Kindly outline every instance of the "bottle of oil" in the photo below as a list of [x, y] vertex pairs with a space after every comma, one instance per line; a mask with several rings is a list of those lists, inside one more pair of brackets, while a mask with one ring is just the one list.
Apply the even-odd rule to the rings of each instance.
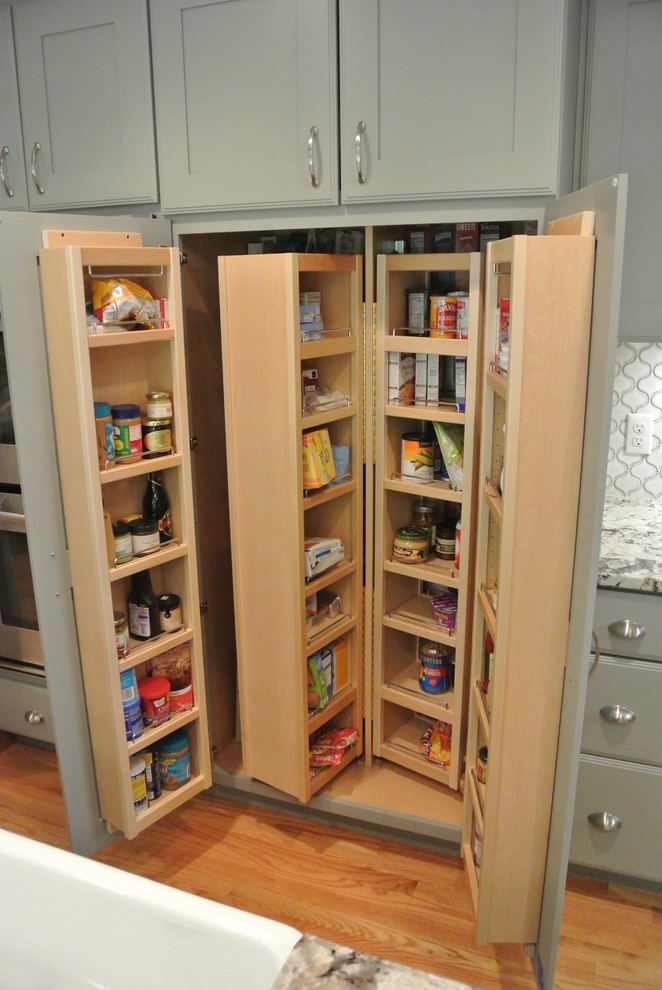
[[160, 543], [164, 543], [172, 539], [172, 525], [169, 499], [163, 483], [161, 472], [153, 472], [148, 474], [148, 478], [143, 500], [143, 516], [156, 519], [158, 523]]
[[140, 640], [146, 640], [160, 634], [160, 621], [158, 600], [153, 590], [149, 571], [145, 570], [132, 575], [128, 600], [129, 632], [132, 638]]

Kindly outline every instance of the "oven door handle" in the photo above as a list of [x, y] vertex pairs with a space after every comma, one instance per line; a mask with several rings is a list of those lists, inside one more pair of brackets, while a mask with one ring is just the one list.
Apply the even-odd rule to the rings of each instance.
[[26, 527], [25, 517], [23, 514], [0, 511], [0, 532], [13, 532], [26, 534]]

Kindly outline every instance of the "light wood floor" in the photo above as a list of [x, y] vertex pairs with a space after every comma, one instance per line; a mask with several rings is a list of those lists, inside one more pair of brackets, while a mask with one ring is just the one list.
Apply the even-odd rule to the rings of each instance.
[[[458, 859], [282, 814], [202, 795], [131, 842], [121, 838], [94, 857], [110, 865], [272, 918], [348, 946], [464, 982], [484, 990], [535, 990], [529, 964], [518, 947], [475, 947], [469, 889]], [[568, 882], [555, 990], [660, 990], [662, 986], [662, 897], [572, 877]], [[0, 753], [0, 827], [68, 849], [67, 830], [55, 759], [51, 752], [15, 743]]]

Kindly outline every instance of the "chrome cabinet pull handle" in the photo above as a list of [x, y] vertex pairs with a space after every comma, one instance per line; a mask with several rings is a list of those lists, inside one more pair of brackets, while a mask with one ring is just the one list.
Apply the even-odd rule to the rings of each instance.
[[355, 157], [358, 180], [360, 184], [364, 184], [366, 181], [366, 177], [362, 167], [362, 137], [366, 129], [366, 125], [364, 121], [358, 121], [355, 143]]
[[5, 145], [0, 152], [0, 180], [6, 194], [10, 198], [14, 196], [14, 191], [9, 186], [5, 177], [4, 168], [6, 159], [9, 154], [9, 148]]
[[645, 630], [644, 626], [631, 619], [621, 619], [609, 624], [608, 629], [611, 634], [619, 638], [628, 639], [637, 639], [645, 636]]
[[622, 824], [621, 820], [616, 816], [606, 812], [594, 812], [588, 815], [588, 821], [592, 827], [602, 831], [609, 832], [618, 830]]
[[594, 630], [592, 633], [592, 638], [594, 649], [594, 659], [591, 665], [588, 675], [589, 681], [597, 671], [600, 660], [600, 646], [598, 638]]
[[312, 186], [315, 188], [319, 187], [320, 181], [315, 169], [314, 154], [314, 149], [319, 132], [319, 128], [316, 126], [312, 126], [309, 131], [308, 144], [308, 165]]
[[41, 146], [39, 142], [34, 143], [31, 155], [31, 172], [34, 183], [37, 190], [42, 196], [45, 191], [38, 179], [36, 172], [36, 161], [38, 152], [41, 150]]
[[606, 721], [615, 724], [623, 725], [632, 723], [636, 717], [634, 712], [616, 703], [615, 705], [605, 706], [600, 709], [600, 716]]
[[43, 715], [35, 710], [30, 710], [25, 712], [25, 716], [24, 717], [26, 722], [33, 725], [41, 724], [45, 720]]

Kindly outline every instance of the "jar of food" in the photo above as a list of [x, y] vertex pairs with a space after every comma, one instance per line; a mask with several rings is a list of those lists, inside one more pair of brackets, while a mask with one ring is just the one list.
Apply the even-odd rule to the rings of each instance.
[[138, 405], [130, 404], [120, 404], [111, 406], [111, 410], [113, 430], [113, 439], [116, 458], [121, 458], [123, 463], [131, 463], [138, 460], [142, 457], [142, 431], [140, 409]]
[[162, 632], [172, 632], [177, 630], [182, 627], [181, 606], [181, 599], [177, 594], [171, 593], [165, 593], [158, 596], [160, 627]]
[[162, 786], [166, 789], [175, 789], [181, 786], [191, 778], [190, 751], [188, 736], [184, 729], [180, 729], [161, 740], [159, 748], [161, 779]]
[[133, 553], [136, 555], [142, 555], [147, 554], [159, 549], [160, 541], [158, 524], [157, 520], [150, 517], [140, 517], [129, 524], [130, 529]]
[[444, 527], [437, 529], [436, 533], [435, 548], [435, 554], [438, 558], [446, 560], [454, 560], [455, 554], [455, 530]]
[[133, 554], [132, 539], [129, 524], [122, 521], [116, 521], [112, 526], [114, 542], [114, 564], [124, 563], [132, 559]]
[[142, 418], [142, 435], [144, 458], [167, 455], [172, 449], [172, 442], [171, 419], [167, 418], [156, 419], [150, 418]]
[[412, 527], [428, 530], [429, 540], [430, 547], [435, 548], [437, 512], [435, 504], [422, 498], [412, 505]]
[[173, 411], [170, 393], [166, 391], [153, 391], [146, 394], [146, 412], [147, 418], [156, 420], [163, 419], [171, 419]]
[[119, 611], [114, 611], [114, 621], [115, 637], [118, 659], [122, 659], [127, 655], [129, 646], [129, 637], [127, 620], [124, 612]]
[[414, 564], [427, 560], [429, 552], [429, 538], [427, 530], [414, 527], [404, 527], [396, 530], [393, 546], [393, 559], [401, 562]]
[[115, 450], [113, 436], [113, 427], [110, 404], [105, 402], [94, 402], [95, 425], [97, 442], [97, 450], [99, 465], [102, 470], [115, 459]]

